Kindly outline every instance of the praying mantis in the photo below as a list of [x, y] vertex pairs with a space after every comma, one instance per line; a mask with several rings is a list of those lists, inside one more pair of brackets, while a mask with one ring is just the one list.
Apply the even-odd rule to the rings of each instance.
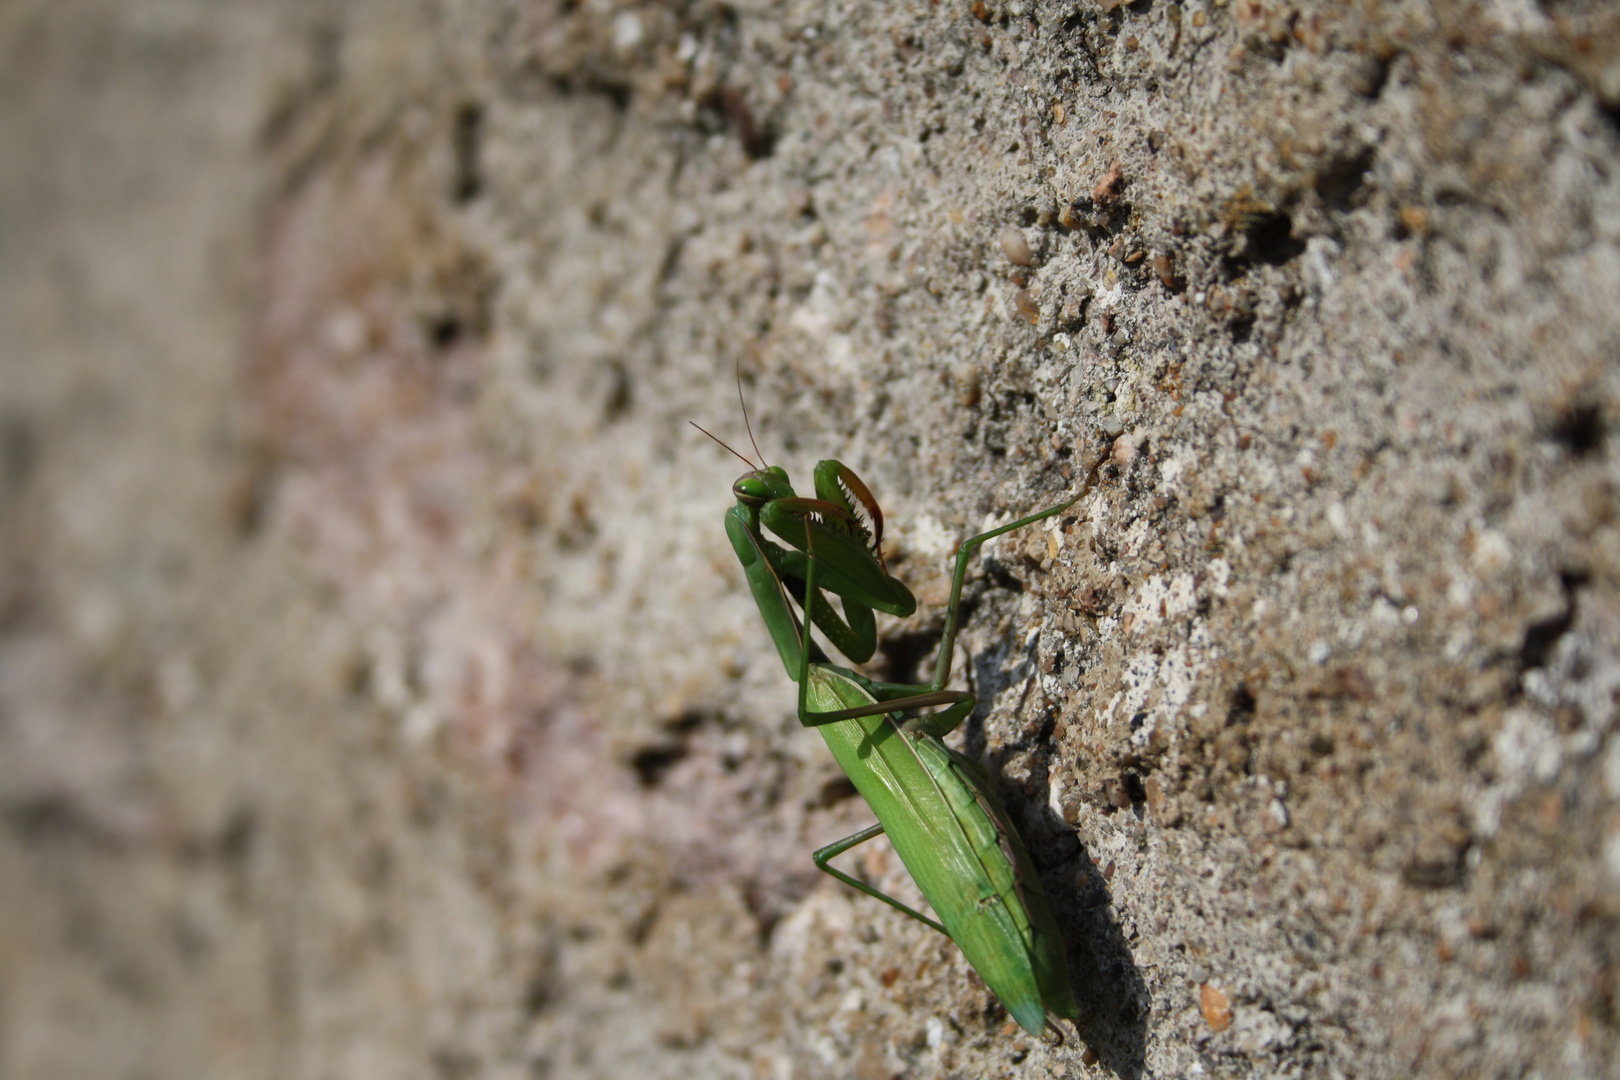
[[[751, 469], [732, 485], [736, 503], [725, 515], [725, 528], [788, 676], [798, 683], [797, 719], [820, 732], [839, 765], [877, 816], [878, 823], [812, 853], [817, 868], [950, 937], [1011, 1016], [1031, 1035], [1063, 1039], [1052, 1020], [1079, 1016], [1069, 985], [1064, 941], [1030, 855], [993, 789], [984, 766], [942, 742], [975, 708], [973, 693], [947, 689], [962, 592], [971, 554], [988, 540], [1058, 514], [1076, 502], [1080, 495], [972, 537], [958, 548], [939, 652], [928, 684], [882, 683], [831, 663], [811, 635], [812, 624], [841, 653], [857, 665], [870, 659], [877, 645], [874, 610], [905, 618], [917, 608], [912, 592], [886, 570], [881, 553], [883, 518], [878, 502], [853, 470], [835, 460], [822, 460], [814, 470], [815, 499], [797, 496], [785, 470], [738, 455]], [[829, 864], [832, 858], [884, 833], [939, 919], [931, 918]], [[822, 592], [839, 597], [842, 618]], [[795, 615], [789, 596], [806, 616]]]

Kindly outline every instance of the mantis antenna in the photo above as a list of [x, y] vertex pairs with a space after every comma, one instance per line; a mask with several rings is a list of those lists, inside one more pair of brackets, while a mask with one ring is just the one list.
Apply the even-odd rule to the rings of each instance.
[[753, 462], [735, 450], [722, 440], [694, 421], [688, 420], [690, 424], [705, 435], [748, 465], [752, 469], [756, 468]]

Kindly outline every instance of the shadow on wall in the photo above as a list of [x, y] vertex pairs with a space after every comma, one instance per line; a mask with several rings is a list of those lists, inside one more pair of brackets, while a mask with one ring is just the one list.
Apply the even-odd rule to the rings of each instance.
[[1133, 959], [1123, 930], [1111, 911], [1103, 874], [1082, 848], [1077, 857], [1078, 873], [1062, 875], [1068, 880], [1081, 882], [1078, 887], [1050, 891], [1069, 946], [1068, 956], [1072, 988], [1081, 1011], [1076, 1026], [1085, 1045], [1096, 1053], [1102, 1066], [1122, 1080], [1139, 1080], [1145, 1069], [1147, 1019], [1151, 1013], [1151, 993]]
[[[1122, 1080], [1139, 1080], [1145, 1072], [1147, 1021], [1151, 1013], [1151, 994], [1133, 958], [1124, 930], [1112, 913], [1106, 872], [1094, 862], [1070, 825], [1051, 809], [1049, 772], [1044, 767], [1025, 784], [1004, 783], [997, 762], [991, 760], [991, 771], [1004, 801], [1023, 826], [1024, 840], [1043, 875], [1043, 884], [1061, 923], [1067, 950], [1071, 987], [1081, 1011], [1076, 1026], [1084, 1046], [1096, 1055], [1098, 1063]], [[1036, 667], [1036, 648], [1033, 642], [1021, 654], [1009, 644], [980, 652], [970, 659], [981, 704], [963, 724], [967, 754], [984, 761], [988, 744], [984, 726], [991, 704], [1003, 693], [1022, 686], [1013, 714], [1025, 716]], [[1050, 746], [1050, 718], [1031, 735], [1035, 745]]]

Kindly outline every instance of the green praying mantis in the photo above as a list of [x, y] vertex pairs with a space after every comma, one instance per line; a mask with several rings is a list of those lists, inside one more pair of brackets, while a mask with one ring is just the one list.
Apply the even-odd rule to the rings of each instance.
[[[850, 887], [874, 897], [950, 937], [1013, 1018], [1033, 1036], [1062, 1038], [1052, 1018], [1076, 1019], [1079, 1011], [1070, 990], [1063, 938], [1029, 853], [981, 765], [942, 742], [975, 708], [974, 694], [948, 688], [962, 590], [971, 554], [986, 541], [1060, 513], [1079, 499], [1079, 495], [970, 538], [958, 550], [939, 652], [928, 684], [882, 683], [831, 663], [810, 634], [813, 624], [838, 651], [857, 665], [871, 659], [877, 644], [874, 610], [905, 618], [917, 608], [913, 594], [885, 568], [881, 553], [883, 518], [877, 502], [854, 471], [834, 460], [823, 460], [814, 469], [815, 498], [799, 497], [782, 467], [755, 464], [733, 450], [751, 469], [732, 485], [737, 504], [725, 513], [725, 529], [745, 572], [752, 595], [790, 678], [798, 683], [798, 720], [820, 731], [838, 763], [878, 818], [877, 824], [813, 852], [814, 865]], [[885, 834], [937, 916], [937, 921], [829, 864], [831, 859], [880, 834]], [[841, 616], [823, 592], [839, 597]], [[797, 617], [789, 597], [806, 616]]]

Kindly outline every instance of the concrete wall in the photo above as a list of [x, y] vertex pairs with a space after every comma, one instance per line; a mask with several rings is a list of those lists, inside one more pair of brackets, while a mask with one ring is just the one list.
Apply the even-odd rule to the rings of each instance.
[[[737, 2], [16, 0], [0, 24], [0, 1077], [366, 1077], [1608, 1076], [1620, 1066], [1620, 518], [1620, 19], [1603, 3]], [[970, 575], [957, 671], [981, 698], [959, 744], [995, 772], [1064, 925], [1083, 1017], [1062, 1048], [1024, 1037], [945, 939], [816, 873], [809, 851], [869, 821], [794, 703], [719, 525], [741, 463], [686, 424], [695, 419], [746, 453], [738, 374], [761, 452], [801, 480], [827, 455], [856, 467], [885, 507], [890, 564], [923, 600], [917, 617], [885, 628], [876, 673], [914, 678], [937, 643], [951, 550], [962, 537], [1098, 479], [1064, 516], [993, 544]], [[846, 858], [892, 893], [915, 895], [882, 844]]]

